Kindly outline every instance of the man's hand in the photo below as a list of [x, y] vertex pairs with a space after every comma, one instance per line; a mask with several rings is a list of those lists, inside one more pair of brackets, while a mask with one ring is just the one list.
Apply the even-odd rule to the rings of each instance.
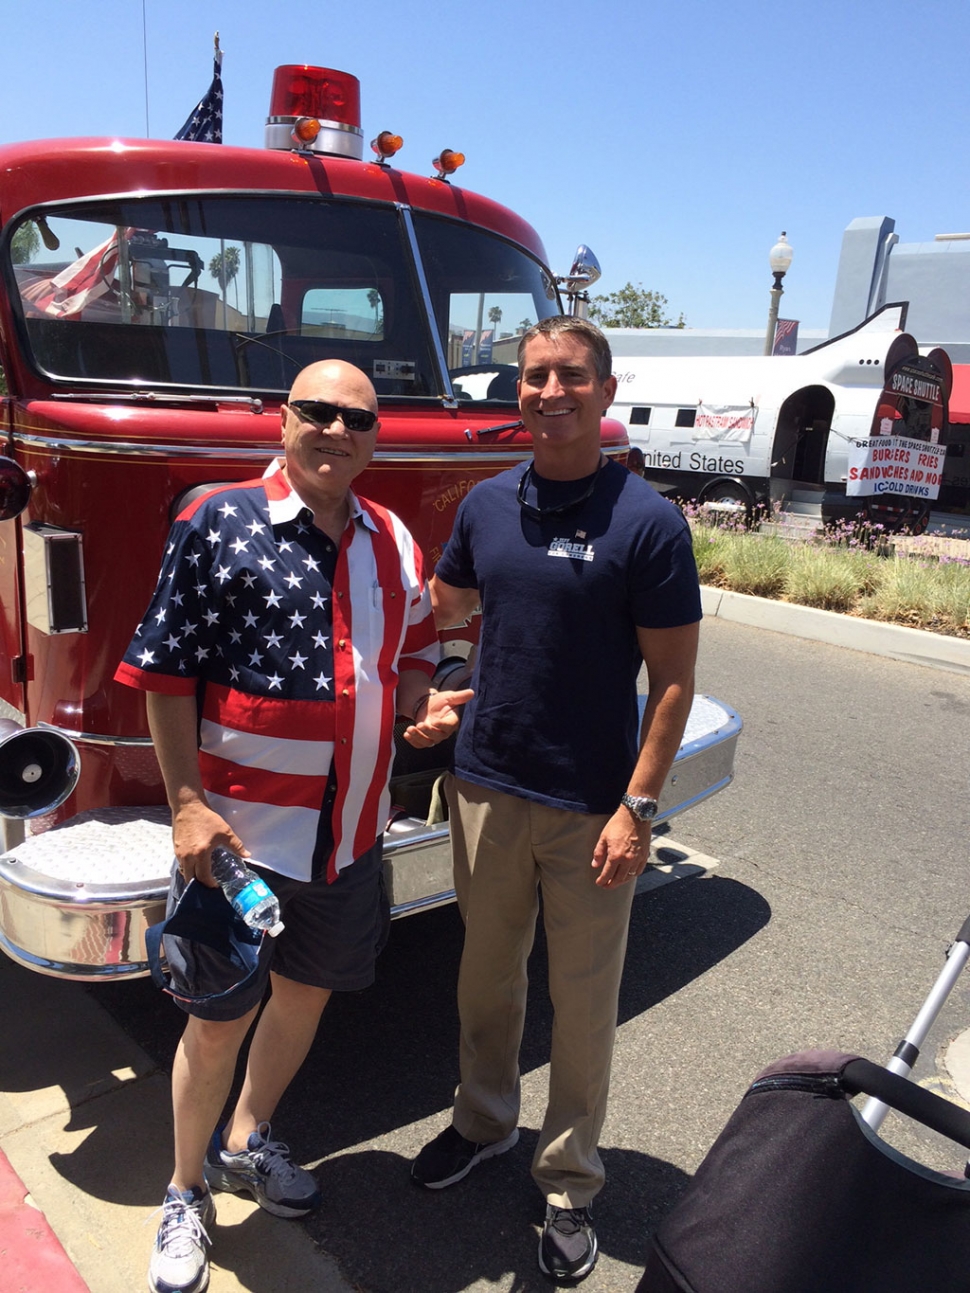
[[460, 720], [459, 708], [473, 698], [474, 691], [469, 689], [455, 691], [447, 690], [432, 693], [418, 712], [423, 712], [423, 717], [403, 731], [404, 739], [415, 748], [429, 748], [444, 741], [457, 730]]
[[208, 887], [217, 886], [211, 874], [211, 850], [221, 843], [243, 856], [250, 856], [227, 822], [208, 805], [200, 774], [197, 731], [198, 717], [195, 695], [175, 695], [150, 691], [146, 696], [148, 720], [172, 813], [174, 851], [181, 871], [187, 881], [195, 877]]
[[200, 800], [181, 805], [173, 815], [173, 840], [176, 857], [182, 874], [186, 881], [195, 878], [208, 887], [218, 887], [211, 871], [211, 852], [220, 845], [227, 847], [243, 857], [250, 856], [240, 840], [221, 816]]
[[638, 822], [626, 808], [621, 807], [607, 822], [594, 849], [592, 867], [601, 871], [594, 882], [600, 887], [617, 888], [637, 878], [648, 865], [651, 839], [651, 822]]

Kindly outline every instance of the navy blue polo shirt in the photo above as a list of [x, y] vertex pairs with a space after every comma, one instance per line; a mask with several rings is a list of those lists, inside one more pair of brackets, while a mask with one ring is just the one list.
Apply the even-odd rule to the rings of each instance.
[[680, 510], [620, 464], [608, 462], [594, 475], [578, 481], [548, 481], [531, 472], [523, 490], [525, 503], [544, 509], [583, 500], [556, 514], [538, 517], [521, 507], [517, 495], [528, 464], [478, 483], [459, 508], [453, 534], [434, 573], [448, 585], [479, 589], [483, 610], [479, 653], [472, 684], [477, 695], [465, 708], [457, 743], [455, 773], [471, 782], [569, 810], [595, 814], [614, 812], [628, 785], [639, 747], [635, 686], [642, 661], [635, 629], [685, 626], [701, 619], [700, 595], [689, 528]]

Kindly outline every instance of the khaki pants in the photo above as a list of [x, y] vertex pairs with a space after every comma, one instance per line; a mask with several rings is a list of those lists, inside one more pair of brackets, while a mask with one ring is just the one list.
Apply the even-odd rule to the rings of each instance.
[[526, 964], [532, 946], [541, 885], [549, 965], [549, 986], [554, 1012], [548, 1105], [532, 1167], [533, 1177], [549, 1202], [560, 1207], [584, 1207], [603, 1186], [604, 1172], [597, 1146], [605, 1115], [620, 985], [634, 888], [632, 883], [613, 890], [596, 887], [592, 851], [607, 818], [565, 811], [449, 777], [447, 793], [451, 814], [456, 892], [466, 931], [457, 993], [461, 1024], [460, 1081], [455, 1100], [454, 1123], [460, 1134], [479, 1143], [504, 1139], [518, 1123], [520, 1098], [519, 1057], [528, 988]]

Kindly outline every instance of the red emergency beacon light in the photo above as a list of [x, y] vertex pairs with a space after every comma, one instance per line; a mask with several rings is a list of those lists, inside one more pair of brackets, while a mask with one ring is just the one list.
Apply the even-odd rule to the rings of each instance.
[[266, 123], [265, 142], [267, 148], [289, 150], [294, 148], [357, 160], [363, 158], [363, 132], [361, 128], [360, 85], [357, 77], [342, 71], [305, 65], [282, 65], [275, 70], [269, 116]]

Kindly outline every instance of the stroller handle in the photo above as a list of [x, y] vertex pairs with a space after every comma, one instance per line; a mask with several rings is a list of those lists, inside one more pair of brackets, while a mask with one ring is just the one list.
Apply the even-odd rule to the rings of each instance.
[[842, 1077], [842, 1087], [850, 1096], [862, 1093], [875, 1097], [891, 1107], [945, 1136], [970, 1150], [970, 1112], [924, 1088], [865, 1059], [857, 1058], [845, 1065]]

